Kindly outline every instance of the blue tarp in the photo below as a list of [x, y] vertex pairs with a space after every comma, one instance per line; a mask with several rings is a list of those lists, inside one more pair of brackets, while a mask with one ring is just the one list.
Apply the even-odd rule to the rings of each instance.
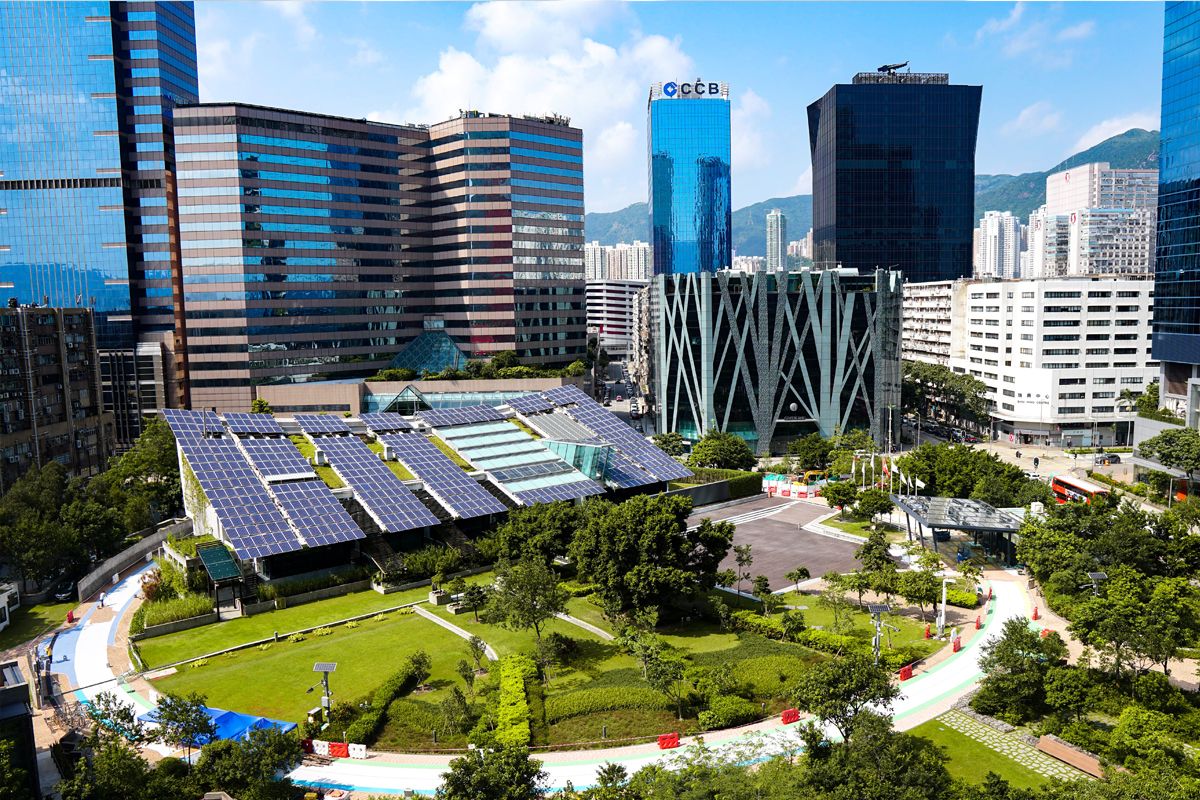
[[[205, 710], [216, 726], [215, 739], [244, 739], [251, 730], [274, 727], [284, 732], [290, 731], [297, 727], [295, 723], [277, 720], [214, 708], [206, 707]], [[139, 720], [150, 723], [157, 723], [157, 709], [138, 716]]]

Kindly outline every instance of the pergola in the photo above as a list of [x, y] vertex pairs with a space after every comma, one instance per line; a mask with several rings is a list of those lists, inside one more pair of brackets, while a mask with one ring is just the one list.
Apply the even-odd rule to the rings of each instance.
[[231, 586], [238, 597], [237, 587], [241, 584], [242, 576], [240, 568], [225, 545], [218, 542], [199, 545], [196, 549], [197, 555], [214, 586], [215, 604], [219, 614], [221, 598], [220, 591], [223, 586]]
[[1021, 517], [1007, 510], [998, 509], [982, 501], [958, 498], [932, 497], [917, 495], [891, 495], [892, 501], [904, 512], [909, 539], [913, 541], [914, 525], [922, 546], [926, 546], [925, 531], [929, 529], [934, 545], [938, 540], [949, 541], [951, 532], [968, 533], [974, 543], [994, 552], [1003, 554], [1004, 561], [1010, 565], [1015, 563], [1016, 544], [1019, 540], [1017, 533], [1022, 521]]

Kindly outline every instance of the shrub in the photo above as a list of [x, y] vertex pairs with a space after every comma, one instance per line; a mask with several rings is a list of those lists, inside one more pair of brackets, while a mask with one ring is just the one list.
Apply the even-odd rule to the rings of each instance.
[[364, 580], [369, 574], [365, 568], [354, 566], [349, 566], [336, 569], [323, 575], [300, 578], [282, 579], [269, 584], [263, 584], [258, 587], [258, 594], [261, 600], [269, 600], [281, 597], [288, 597], [357, 581]]
[[570, 597], [586, 597], [594, 593], [598, 588], [597, 584], [591, 583], [584, 584], [574, 581], [562, 581], [559, 585], [562, 590]]
[[191, 663], [191, 668], [200, 668], [205, 666], [210, 663], [208, 658], [199, 658]]
[[443, 545], [430, 545], [410, 553], [406, 554], [403, 559], [403, 569], [404, 577], [411, 580], [420, 580], [440, 573], [447, 575], [459, 569], [462, 563], [462, 554], [455, 548]]
[[753, 703], [743, 698], [731, 695], [721, 695], [713, 698], [708, 710], [699, 713], [699, 725], [704, 730], [712, 730], [731, 727], [753, 721], [758, 718], [758, 711]]
[[980, 599], [978, 593], [957, 589], [949, 589], [948, 587], [946, 597], [948, 605], [963, 608], [972, 609], [980, 606]]
[[777, 618], [765, 617], [753, 610], [742, 610], [734, 612], [731, 616], [733, 630], [760, 634], [768, 638], [780, 640], [784, 638], [784, 631], [781, 623]]
[[347, 741], [355, 743], [372, 744], [386, 722], [388, 709], [394, 701], [414, 688], [426, 668], [421, 663], [429, 658], [421, 650], [405, 660], [401, 667], [372, 693], [370, 706], [346, 731]]
[[212, 611], [212, 601], [206, 594], [189, 593], [180, 597], [143, 603], [131, 621], [131, 633], [141, 633], [145, 628], [205, 615]]
[[543, 651], [553, 663], [566, 664], [579, 654], [580, 646], [578, 639], [556, 632], [551, 632], [543, 638]]
[[327, 636], [333, 633], [332, 628], [328, 627], [324, 627], [316, 629], [312, 633], [312, 635], [320, 637]]
[[296, 633], [291, 635], [286, 640], [291, 643], [298, 643], [302, 642], [306, 640], [306, 636], [300, 633]]
[[826, 630], [809, 628], [803, 631], [797, 637], [798, 642], [813, 649], [833, 653], [845, 653], [854, 651], [862, 646], [860, 641], [850, 636], [834, 633]]
[[499, 672], [499, 691], [495, 737], [496, 742], [503, 746], [528, 746], [531, 738], [530, 719], [530, 711], [526, 693], [525, 681], [536, 677], [536, 665], [529, 657], [521, 655], [510, 655], [501, 662]]
[[664, 695], [647, 687], [639, 686], [621, 686], [584, 689], [561, 695], [553, 695], [547, 698], [545, 705], [547, 722], [552, 724], [567, 719], [594, 713], [607, 712], [626, 709], [640, 709], [662, 711], [671, 710], [672, 706], [670, 702]]
[[258, 645], [257, 648], [260, 651], [264, 651], [264, 652], [268, 650], [272, 647], [272, 643], [266, 642]]

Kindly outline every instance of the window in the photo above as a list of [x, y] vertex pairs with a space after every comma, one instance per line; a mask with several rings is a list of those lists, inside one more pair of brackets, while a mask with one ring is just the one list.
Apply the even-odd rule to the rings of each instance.
[[1118, 333], [1120, 334], [1114, 334], [1113, 339], [1120, 341], [1126, 341], [1135, 340], [1138, 338], [1137, 334]]
[[1021, 327], [1034, 327], [1034, 320], [1028, 319], [1021, 319]]
[[1021, 306], [1020, 310], [1023, 313], [1034, 313], [1034, 306]]
[[1085, 378], [1060, 378], [1058, 381], [1058, 385], [1062, 386], [1067, 385], [1085, 385]]
[[1085, 408], [1081, 406], [1080, 407], [1072, 406], [1065, 406], [1057, 408], [1057, 413], [1065, 415], [1074, 414], [1081, 414], [1085, 412]]
[[1044, 342], [1053, 341], [1079, 341], [1079, 334], [1047, 334], [1042, 337]]
[[1111, 291], [1088, 291], [1088, 298], [1107, 298], [1111, 297]]
[[1135, 355], [1137, 352], [1137, 348], [1118, 347], [1113, 350], [1114, 355]]
[[1003, 396], [1014, 397], [1016, 392], [1010, 389], [1003, 389], [1002, 392]]
[[1033, 355], [1033, 349], [1029, 347], [1022, 347], [1018, 349], [1020, 353], [1026, 355]]
[[1118, 291], [1116, 296], [1119, 298], [1135, 298], [1139, 297], [1139, 291]]
[[[1116, 326], [1121, 327], [1126, 327], [1135, 326], [1139, 325], [1139, 320], [1133, 319], [1117, 319], [1116, 322]], [[1108, 321], [1104, 321], [1106, 326], [1108, 323]]]
[[1116, 378], [1112, 377], [1095, 377], [1092, 382], [1095, 385], [1112, 385], [1116, 383]]
[[1043, 295], [1047, 299], [1077, 299], [1081, 297], [1080, 292], [1076, 291], [1048, 291]]
[[1090, 369], [1104, 369], [1109, 367], [1109, 364], [1105, 362], [1087, 362], [1086, 367]]
[[1110, 339], [1110, 334], [1105, 333], [1101, 334], [1095, 334], [1089, 333], [1086, 337], [1086, 341], [1106, 341]]
[[1086, 348], [1086, 355], [1109, 355], [1109, 348]]
[[1090, 319], [1086, 322], [1088, 327], [1107, 327], [1111, 324], [1110, 320], [1104, 319]]
[[1106, 405], [1102, 406], [1092, 406], [1092, 413], [1111, 413], [1115, 411], [1114, 406], [1110, 405]]
[[1083, 392], [1065, 392], [1058, 395], [1058, 400], [1069, 400], [1084, 399], [1087, 394]]
[[1021, 295], [1022, 299], [1031, 299], [1035, 297], [1035, 292], [1028, 291], [1026, 292], [1022, 292]]
[[1035, 337], [1031, 334], [1026, 334], [1022, 333], [1020, 337], [1022, 341], [1033, 341]]
[[1005, 383], [1015, 383], [1015, 377], [1010, 375], [1006, 375], [1002, 378]]
[[1136, 305], [1118, 305], [1115, 310], [1119, 313], [1136, 313], [1140, 308]]
[[[1135, 368], [1138, 366], [1136, 362], [1114, 362], [1112, 366], [1115, 368]], [[1157, 366], [1157, 364], [1151, 362], [1145, 365], [1149, 367]]]
[[1043, 355], [1050, 356], [1073, 355], [1078, 355], [1079, 350], [1075, 348], [1048, 348], [1043, 351]]
[[1106, 391], [1108, 392], [1094, 392], [1092, 396], [1093, 400], [1104, 399], [1112, 399], [1116, 397], [1116, 392]]
[[1048, 313], [1080, 313], [1081, 307], [1077, 305], [1049, 305], [1044, 307], [1044, 311]]
[[[1079, 320], [1048, 320], [1044, 322], [1044, 327], [1079, 327]], [[1106, 325], [1108, 321], [1104, 321]]]
[[1057, 363], [1059, 362], [1051, 363], [1043, 363], [1043, 368], [1048, 369], [1075, 369], [1079, 367], [1078, 362], [1065, 362]]
[[1120, 377], [1120, 384], [1131, 385], [1139, 385], [1143, 383], [1143, 378], [1139, 377]]
[[1015, 409], [1014, 408], [1013, 404], [1007, 403], [1002, 403], [1002, 406], [1004, 410], [1012, 411]]
[[1112, 307], [1108, 305], [1088, 305], [1088, 313], [1110, 313]]

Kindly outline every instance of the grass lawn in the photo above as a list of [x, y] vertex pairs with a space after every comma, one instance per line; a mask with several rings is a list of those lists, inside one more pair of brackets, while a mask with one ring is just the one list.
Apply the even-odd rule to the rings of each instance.
[[[446, 606], [435, 607], [426, 605], [425, 609], [480, 637], [494, 648], [500, 656], [518, 652], [532, 653], [535, 648], [535, 637], [532, 630], [510, 630], [497, 624], [475, 622], [474, 614], [469, 612], [457, 615], [450, 614]], [[559, 619], [550, 619], [542, 630], [542, 636], [555, 632], [577, 639], [599, 641], [598, 637], [584, 629]]]
[[937, 718], [911, 729], [908, 733], [928, 739], [943, 748], [947, 757], [946, 765], [952, 777], [980, 784], [988, 772], [994, 772], [1006, 780], [1015, 788], [1029, 788], [1042, 785], [1047, 779], [1000, 753], [942, 723]]
[[[826, 525], [854, 535], [866, 537], [871, 533], [871, 523], [867, 521], [840, 520], [836, 516], [822, 522]], [[889, 523], [879, 523], [883, 526], [888, 542], [908, 542], [908, 536], [904, 529]]]
[[[332, 489], [344, 488], [345, 484], [330, 466], [314, 466], [314, 470], [327, 486]], [[288, 438], [294, 443], [301, 453], [311, 464], [315, 453], [315, 445], [302, 435], [292, 435]]]
[[[924, 650], [927, 655], [939, 649], [944, 643], [924, 639], [924, 624], [919, 619], [895, 614], [888, 614], [884, 621], [901, 629], [897, 632], [885, 630], [884, 645], [888, 646], [889, 636], [892, 647], [912, 646]], [[831, 631], [833, 624], [833, 616], [831, 610], [821, 607], [818, 601], [818, 595], [793, 592], [783, 595], [786, 604], [793, 606], [808, 606], [803, 611], [806, 624], [810, 627], [819, 626]], [[853, 604], [850, 617], [853, 627], [849, 633], [864, 642], [869, 643], [874, 634], [874, 628], [869, 614], [858, 609], [855, 596], [851, 594], [850, 599]], [[931, 621], [934, 614], [930, 613]]]
[[63, 603], [46, 603], [20, 607], [12, 612], [10, 625], [0, 632], [0, 651], [8, 649], [29, 641], [53, 630], [64, 623], [67, 612], [77, 606], [73, 601]]
[[[652, 740], [661, 734], [697, 728], [696, 717], [679, 721], [674, 712], [639, 709], [626, 709], [617, 711], [585, 715], [564, 720], [550, 727], [550, 744], [557, 745], [585, 742], [601, 742], [590, 746], [596, 748], [618, 746], [600, 741], [605, 732], [609, 740], [631, 739]], [[632, 742], [620, 742], [622, 746]]]
[[608, 632], [613, 633], [611, 624], [604, 616], [602, 609], [593, 604], [583, 597], [568, 598], [567, 607], [567, 613], [572, 616]]
[[[214, 658], [204, 667], [183, 667], [176, 674], [152, 681], [158, 692], [198, 692], [206, 696], [210, 706], [299, 722], [308, 710], [320, 704], [319, 688], [309, 695], [305, 690], [320, 678], [311, 671], [317, 661], [337, 661], [338, 669], [329, 679], [335, 702], [358, 700], [382, 683], [398, 666], [402, 659], [422, 648], [434, 661], [428, 683], [440, 691], [460, 682], [454, 671], [457, 661], [468, 657], [465, 640], [414, 614], [391, 613], [383, 620], [365, 620], [356, 628], [338, 627], [328, 636], [309, 636], [301, 643], [278, 642], [264, 651], [254, 648]], [[437, 703], [445, 692], [437, 691], [420, 696]]]
[[436, 436], [429, 436], [429, 438], [434, 445], [453, 462], [462, 469], [466, 471], [474, 471], [474, 467], [464, 459], [443, 440]]
[[[416, 477], [401, 464], [398, 461], [383, 461], [393, 473], [401, 480], [412, 480]], [[382, 443], [375, 441], [366, 442], [369, 449], [382, 457], [382, 454], [384, 449]]]
[[235, 619], [169, 635], [144, 640], [138, 643], [139, 650], [148, 667], [160, 666], [271, 636], [278, 630], [279, 634], [399, 605], [428, 597], [428, 587], [421, 587], [385, 595], [369, 590], [293, 607]]

